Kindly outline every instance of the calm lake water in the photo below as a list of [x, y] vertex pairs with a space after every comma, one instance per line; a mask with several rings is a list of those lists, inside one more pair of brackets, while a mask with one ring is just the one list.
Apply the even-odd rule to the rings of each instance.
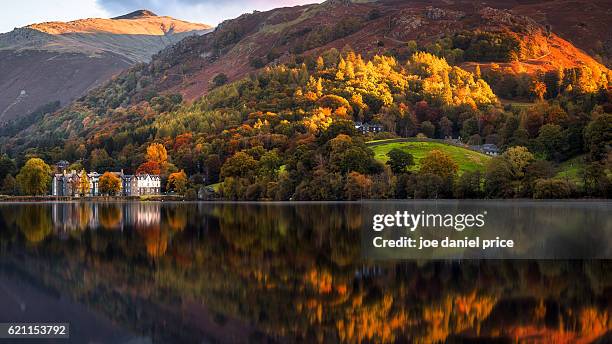
[[[506, 343], [527, 340], [534, 342], [612, 342], [612, 260], [536, 260], [394, 261], [371, 262], [361, 257], [361, 203], [260, 204], [242, 203], [72, 203], [0, 204], [0, 322], [58, 321], [71, 323], [71, 342], [121, 343], [282, 342], [408, 342], [412, 343], [492, 341]], [[490, 202], [503, 212], [518, 212], [534, 202]], [[576, 203], [554, 204], [556, 212], [575, 211]]]

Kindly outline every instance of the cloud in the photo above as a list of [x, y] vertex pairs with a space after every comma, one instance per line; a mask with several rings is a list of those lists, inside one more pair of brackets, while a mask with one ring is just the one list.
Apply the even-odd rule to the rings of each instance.
[[216, 0], [106, 0], [96, 0], [99, 6], [110, 13], [114, 16], [122, 15], [140, 9], [147, 9], [159, 15], [165, 15], [190, 21], [210, 24], [215, 25], [226, 19], [232, 19], [244, 13], [248, 13], [254, 10], [268, 10], [279, 7], [300, 5], [322, 1], [318, 0], [284, 0], [280, 1], [268, 0], [226, 0], [222, 1]]
[[99, 17], [108, 17], [109, 13], [94, 0], [58, 0], [54, 1], [38, 0], [21, 0], [17, 1], [11, 1], [10, 4], [5, 4], [0, 11], [0, 32], [7, 32], [16, 27], [20, 27], [35, 23], [50, 21], [67, 21], [86, 18]]
[[279, 7], [300, 5], [309, 3], [320, 2], [322, 0], [56, 0], [52, 1], [44, 0], [13, 0], [10, 5], [4, 6], [0, 12], [0, 32], [7, 32], [16, 27], [20, 27], [35, 23], [50, 21], [67, 21], [88, 18], [107, 18], [122, 15], [140, 9], [148, 9], [159, 15], [165, 15], [189, 21], [216, 25], [224, 20], [234, 18], [244, 13], [249, 13], [255, 10], [264, 11]]

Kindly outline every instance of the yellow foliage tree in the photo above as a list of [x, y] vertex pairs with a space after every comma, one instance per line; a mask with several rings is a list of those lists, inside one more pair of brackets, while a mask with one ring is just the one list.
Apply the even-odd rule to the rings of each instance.
[[85, 170], [83, 169], [80, 174], [79, 176], [79, 180], [77, 188], [78, 194], [81, 196], [85, 196], [90, 190], [90, 184], [89, 179]]
[[162, 144], [157, 143], [153, 143], [147, 147], [146, 158], [147, 161], [155, 162], [161, 165], [162, 165], [168, 161], [168, 156], [167, 152], [165, 148]]

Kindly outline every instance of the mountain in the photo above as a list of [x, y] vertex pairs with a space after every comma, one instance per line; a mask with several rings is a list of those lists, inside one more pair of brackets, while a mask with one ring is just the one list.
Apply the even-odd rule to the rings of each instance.
[[[530, 74], [562, 68], [585, 66], [605, 71], [606, 67], [569, 41], [556, 34], [555, 28], [564, 27], [565, 17], [558, 14], [539, 21], [531, 17], [542, 17], [546, 10], [554, 11], [559, 1], [546, 2], [547, 6], [528, 1], [490, 1], [476, 4], [468, 1], [360, 1], [334, 0], [319, 4], [277, 9], [265, 12], [256, 12], [223, 22], [211, 34], [188, 39], [163, 51], [154, 58], [146, 75], [153, 82], [134, 95], [133, 100], [138, 103], [147, 92], [181, 93], [188, 101], [207, 93], [214, 77], [223, 73], [230, 81], [237, 80], [252, 71], [267, 65], [288, 61], [296, 57], [313, 56], [330, 48], [342, 49], [345, 45], [366, 56], [385, 52], [401, 56], [410, 53], [409, 45], [412, 40], [421, 48], [427, 48], [445, 56], [449, 61], [473, 70], [478, 63], [482, 69], [493, 67], [518, 73]], [[567, 28], [567, 37], [586, 48], [598, 44], [592, 40], [608, 38], [607, 31], [593, 33], [587, 42]], [[607, 10], [589, 14], [590, 22], [597, 23], [606, 19]], [[488, 57], [477, 50], [490, 48], [499, 50]], [[596, 6], [597, 1], [581, 1], [585, 4]]]
[[46, 105], [51, 108], [65, 105], [94, 87], [101, 85], [114, 75], [137, 63], [148, 62], [152, 55], [188, 36], [202, 34], [211, 30], [209, 25], [191, 23], [163, 16], [157, 16], [150, 11], [140, 10], [123, 16], [110, 19], [93, 18], [66, 22], [48, 22], [29, 25], [0, 35], [0, 124], [27, 115]]
[[[192, 187], [215, 183], [223, 197], [231, 199], [315, 200], [401, 197], [450, 197], [467, 192], [475, 197], [544, 197], [548, 188], [561, 191], [560, 197], [608, 196], [612, 183], [605, 172], [610, 143], [606, 134], [612, 110], [611, 71], [580, 48], [556, 34], [550, 25], [517, 13], [514, 8], [530, 6], [528, 1], [477, 3], [462, 1], [335, 1], [250, 13], [222, 23], [211, 33], [188, 37], [154, 55], [150, 62], [133, 66], [59, 111], [38, 111], [32, 125], [0, 131], [2, 147], [20, 163], [28, 156], [38, 156], [49, 162], [67, 160], [90, 170], [161, 174], [164, 182], [172, 172], [192, 176]], [[454, 160], [438, 150], [431, 152], [431, 162], [444, 161], [449, 170], [433, 177], [426, 167], [412, 176], [402, 176], [406, 168], [393, 170], [376, 160], [364, 140], [417, 136], [442, 141], [481, 149], [485, 143], [503, 153], [487, 166], [484, 184], [479, 175], [469, 175], [460, 182], [470, 190], [454, 189]], [[593, 173], [580, 190], [571, 181], [554, 179], [554, 165], [581, 155]], [[525, 157], [529, 172], [514, 174], [509, 167], [516, 155]], [[399, 157], [403, 161], [413, 161], [412, 157]]]

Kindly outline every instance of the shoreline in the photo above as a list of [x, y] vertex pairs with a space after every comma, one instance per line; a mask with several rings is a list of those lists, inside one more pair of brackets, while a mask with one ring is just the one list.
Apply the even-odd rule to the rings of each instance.
[[67, 202], [84, 201], [82, 202], [103, 201], [103, 202], [110, 201], [182, 201], [186, 199], [183, 196], [175, 195], [161, 195], [139, 196], [94, 196], [80, 197], [58, 196], [8, 196], [0, 195], [0, 203], [20, 203]]
[[297, 201], [293, 200], [279, 201], [268, 200], [250, 201], [242, 201], [223, 199], [219, 198], [215, 199], [187, 199], [183, 196], [175, 195], [127, 196], [99, 196], [77, 197], [55, 196], [8, 196], [0, 195], [0, 204], [5, 203], [36, 203], [59, 202], [194, 202], [217, 203], [235, 203], [258, 204], [291, 203], [291, 204], [326, 203], [361, 203], [394, 202], [447, 202], [451, 201], [455, 202], [468, 201], [505, 201], [512, 202], [519, 201], [523, 202], [525, 201], [540, 202], [544, 201], [569, 202], [612, 202], [612, 200], [605, 198], [580, 198], [558, 199], [507, 198], [497, 199], [473, 199], [469, 198], [459, 199], [455, 198], [433, 199], [372, 199], [350, 200], [341, 200]]

